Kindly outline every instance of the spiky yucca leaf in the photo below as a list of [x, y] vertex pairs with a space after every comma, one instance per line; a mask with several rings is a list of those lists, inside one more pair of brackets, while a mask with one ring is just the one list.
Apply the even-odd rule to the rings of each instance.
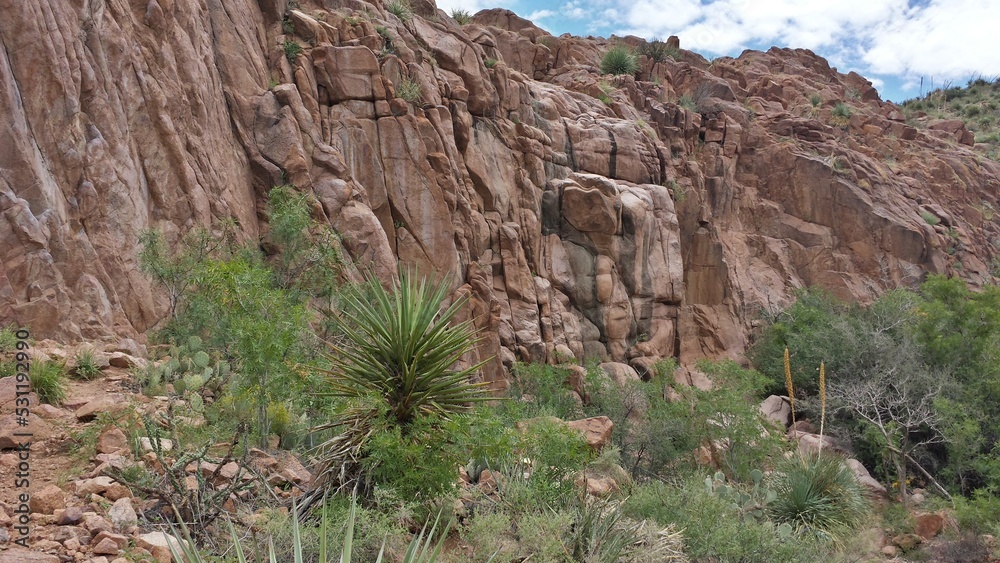
[[471, 384], [468, 379], [484, 364], [479, 364], [460, 370], [451, 369], [475, 343], [471, 321], [448, 325], [466, 302], [459, 299], [441, 312], [441, 306], [448, 294], [447, 283], [433, 284], [404, 272], [392, 292], [387, 291], [379, 284], [373, 284], [370, 297], [355, 289], [348, 292], [343, 303], [344, 313], [335, 321], [344, 338], [331, 346], [333, 368], [328, 371], [330, 388], [329, 395], [356, 399], [367, 395], [382, 396], [388, 408], [388, 415], [404, 426], [418, 416], [434, 414], [445, 416], [464, 411], [469, 403], [491, 399], [484, 384]]

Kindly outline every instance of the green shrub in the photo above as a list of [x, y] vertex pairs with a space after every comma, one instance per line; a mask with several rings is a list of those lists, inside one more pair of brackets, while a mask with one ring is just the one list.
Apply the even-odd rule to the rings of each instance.
[[518, 550], [512, 532], [512, 519], [505, 513], [498, 510], [492, 510], [484, 506], [482, 509], [477, 510], [468, 518], [464, 522], [460, 530], [460, 535], [467, 544], [473, 546], [472, 560], [478, 563], [493, 561], [508, 561], [515, 560]]
[[73, 372], [76, 376], [86, 380], [93, 379], [100, 375], [100, 369], [97, 364], [95, 357], [94, 352], [91, 348], [82, 348], [75, 354]]
[[14, 351], [17, 342], [16, 331], [12, 327], [0, 327], [0, 378], [2, 378], [16, 375], [16, 363], [14, 360], [12, 352]]
[[941, 220], [935, 214], [921, 209], [920, 214], [921, 218], [929, 225], [933, 226], [939, 224]]
[[868, 515], [869, 505], [860, 484], [842, 458], [830, 452], [824, 457], [800, 457], [794, 456], [779, 468], [773, 488], [777, 494], [776, 499], [767, 506], [775, 521], [792, 525], [796, 530], [813, 532], [822, 536], [840, 539], [862, 523], [863, 519]]
[[39, 397], [42, 402], [58, 406], [66, 397], [65, 382], [65, 365], [61, 362], [47, 360], [30, 362], [29, 377], [32, 389]]
[[521, 554], [533, 560], [552, 562], [560, 562], [569, 560], [564, 546], [563, 538], [573, 524], [573, 516], [565, 511], [541, 511], [525, 514], [518, 523], [518, 534], [520, 542]]
[[396, 16], [405, 23], [410, 21], [413, 16], [412, 8], [408, 0], [390, 0], [390, 2], [386, 4], [386, 10]]
[[[258, 545], [256, 534], [251, 534], [253, 540], [248, 542], [236, 529], [231, 520], [228, 524], [229, 540], [225, 550], [229, 560], [245, 563], [249, 561], [314, 561], [318, 563], [333, 563], [334, 559], [348, 563], [353, 559], [381, 563], [389, 552], [387, 546], [394, 538], [389, 535], [399, 533], [399, 526], [385, 525], [387, 519], [382, 515], [359, 507], [352, 497], [345, 511], [333, 514], [343, 504], [334, 502], [324, 507], [318, 526], [303, 526], [292, 514], [296, 513], [294, 501], [291, 514], [278, 512], [267, 513], [257, 523], [267, 534], [267, 550]], [[440, 558], [451, 524], [441, 521], [440, 513], [433, 523], [429, 522], [407, 542], [400, 545], [401, 563], [432, 563]], [[185, 540], [176, 544], [171, 541], [169, 548], [174, 560], [192, 563], [205, 563], [218, 560], [204, 556], [198, 549], [187, 526], [181, 521], [181, 529], [171, 528], [172, 535]], [[342, 545], [338, 555], [331, 553], [330, 545]], [[381, 526], [370, 528], [372, 514]], [[343, 527], [332, 523], [336, 520], [343, 521]]]
[[484, 60], [484, 64], [487, 69], [491, 69], [495, 67], [498, 63], [499, 61], [496, 59], [492, 58], [488, 58]]
[[302, 53], [303, 49], [299, 44], [294, 41], [286, 40], [283, 45], [283, 50], [285, 55], [289, 62], [294, 63], [298, 56]]
[[662, 62], [668, 58], [679, 59], [680, 55], [680, 50], [675, 48], [669, 47], [667, 43], [663, 41], [654, 39], [639, 46], [639, 54], [646, 56], [655, 62]]
[[423, 501], [454, 494], [456, 484], [456, 468], [467, 461], [461, 448], [455, 446], [456, 439], [433, 417], [424, 417], [405, 428], [379, 418], [364, 449], [364, 467], [369, 486], [375, 486], [392, 491], [401, 498]]
[[16, 331], [14, 328], [7, 326], [3, 327], [0, 327], [0, 354], [5, 354], [14, 350], [17, 342]]
[[571, 372], [570, 368], [545, 364], [534, 364], [516, 363], [512, 370], [514, 378], [510, 390], [510, 396], [514, 401], [500, 406], [499, 409], [516, 409], [521, 411], [510, 415], [514, 420], [542, 416], [553, 416], [566, 420], [571, 420], [584, 415], [578, 397], [574, 398], [575, 392], [567, 385]]
[[853, 112], [850, 106], [841, 102], [836, 104], [832, 111], [832, 115], [837, 119], [846, 121], [848, 119], [852, 116]]
[[829, 544], [815, 537], [788, 534], [770, 521], [745, 520], [731, 501], [720, 497], [707, 489], [703, 477], [699, 475], [693, 475], [672, 483], [654, 481], [635, 487], [622, 508], [624, 515], [637, 520], [648, 519], [663, 525], [673, 524], [681, 530], [685, 553], [691, 561], [808, 562], [829, 560], [832, 549]]
[[[277, 249], [278, 258], [266, 263], [259, 244], [237, 245], [232, 224], [224, 225], [220, 236], [204, 231], [191, 231], [173, 253], [168, 251], [158, 232], [143, 233], [140, 265], [172, 294], [172, 316], [155, 338], [173, 344], [172, 350], [187, 347], [186, 354], [172, 353], [180, 363], [155, 366], [145, 373], [145, 385], [152, 390], [184, 379], [189, 373], [202, 379], [184, 381], [181, 391], [196, 404], [200, 398], [190, 394], [187, 384], [207, 385], [215, 391], [222, 391], [224, 361], [212, 366], [212, 374], [195, 370], [207, 351], [232, 359], [234, 376], [226, 389], [249, 399], [255, 412], [258, 443], [265, 445], [269, 434], [267, 408], [272, 402], [288, 400], [307, 407], [316, 400], [304, 392], [315, 385], [319, 378], [305, 370], [293, 371], [292, 366], [315, 359], [309, 335], [306, 303], [329, 304], [336, 273], [328, 271], [336, 264], [336, 252], [316, 247], [329, 244], [336, 248], [337, 239], [328, 237], [329, 230], [317, 227], [311, 233], [307, 200], [286, 188], [274, 190], [268, 207], [271, 217], [268, 248]], [[197, 345], [192, 349], [192, 337], [198, 337]]]
[[415, 103], [421, 101], [421, 89], [418, 82], [409, 78], [402, 78], [396, 88], [396, 93], [397, 97], [401, 98], [408, 102]]
[[[756, 371], [744, 369], [734, 362], [729, 360], [716, 362], [701, 361], [696, 366], [709, 377], [716, 387], [710, 391], [701, 391], [693, 387], [680, 386], [676, 390], [683, 398], [679, 403], [689, 407], [688, 415], [680, 419], [684, 422], [683, 430], [675, 435], [677, 451], [695, 451], [700, 448], [711, 457], [728, 479], [749, 483], [753, 471], [766, 466], [771, 458], [780, 455], [785, 446], [780, 437], [767, 435], [763, 431], [765, 425], [758, 406], [758, 400], [768, 380]], [[723, 449], [715, 444], [728, 444]], [[673, 402], [669, 408], [677, 408]]]
[[813, 107], [818, 107], [822, 102], [822, 98], [819, 93], [815, 93], [810, 96], [810, 102]]
[[972, 531], [978, 534], [1000, 534], [1000, 498], [985, 489], [980, 489], [970, 498], [956, 497], [955, 513], [960, 529]]
[[453, 9], [451, 12], [451, 16], [455, 21], [461, 25], [466, 25], [470, 23], [472, 19], [472, 15], [467, 10], [457, 9]]
[[603, 74], [618, 75], [634, 75], [638, 70], [638, 62], [635, 53], [628, 47], [624, 45], [614, 45], [605, 51], [600, 62], [600, 69]]

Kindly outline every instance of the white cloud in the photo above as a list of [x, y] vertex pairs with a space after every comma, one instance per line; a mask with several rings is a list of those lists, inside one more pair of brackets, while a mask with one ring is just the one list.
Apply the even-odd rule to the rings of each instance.
[[991, 75], [1000, 75], [1000, 49], [996, 46], [1000, 31], [1000, 3], [993, 0], [931, 0], [927, 6], [910, 9], [905, 17], [889, 23], [872, 38], [871, 46], [861, 57], [872, 71], [881, 74], [932, 76], [942, 79], [965, 78], [976, 72]]
[[496, 8], [511, 8], [516, 4], [516, 0], [436, 0], [436, 6], [449, 14], [455, 10], [464, 10], [473, 14], [485, 9]]
[[540, 20], [553, 16], [556, 13], [551, 10], [546, 9], [542, 9], [531, 13], [525, 18], [531, 21], [536, 23]]
[[[966, 78], [977, 72], [989, 77], [1000, 75], [1000, 0], [848, 0], [827, 1], [783, 0], [638, 0], [605, 26], [605, 30], [651, 38], [678, 35], [682, 47], [712, 55], [735, 54], [747, 47], [766, 48], [775, 45], [810, 49], [827, 58], [838, 68], [897, 78], [896, 82], [906, 87], [914, 76], [932, 76], [940, 80]], [[601, 4], [607, 0], [590, 0]], [[886, 84], [880, 79], [876, 86]]]

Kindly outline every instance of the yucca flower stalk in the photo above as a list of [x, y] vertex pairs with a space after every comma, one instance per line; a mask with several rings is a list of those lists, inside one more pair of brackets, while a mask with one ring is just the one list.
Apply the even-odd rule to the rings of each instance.
[[825, 422], [826, 398], [825, 364], [821, 361], [819, 377], [819, 390], [821, 406], [821, 414], [820, 435], [819, 452], [818, 454], [821, 458], [822, 452]]
[[790, 364], [790, 357], [787, 345], [784, 351], [784, 364], [786, 387], [789, 399], [791, 410], [793, 433], [795, 432], [795, 409], [794, 402], [795, 404], [794, 390]]

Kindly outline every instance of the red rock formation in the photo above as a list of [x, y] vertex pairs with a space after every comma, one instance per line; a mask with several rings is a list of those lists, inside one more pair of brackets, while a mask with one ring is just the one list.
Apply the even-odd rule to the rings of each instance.
[[[337, 228], [352, 259], [386, 277], [394, 275], [397, 261], [454, 276], [457, 293], [471, 296], [470, 314], [487, 337], [479, 352], [503, 360], [551, 361], [564, 354], [647, 366], [658, 357], [677, 356], [684, 364], [705, 356], [740, 356], [758, 313], [785, 306], [794, 288], [819, 284], [848, 299], [868, 300], [888, 288], [914, 284], [927, 272], [954, 273], [978, 285], [992, 280], [989, 265], [999, 233], [992, 220], [1000, 187], [1000, 165], [973, 153], [960, 122], [915, 128], [858, 74], [842, 75], [810, 51], [780, 49], [709, 61], [687, 51], [658, 62], [642, 57], [637, 77], [601, 78], [596, 70], [605, 41], [550, 35], [506, 10], [488, 10], [463, 27], [426, 1], [415, 4], [416, 17], [405, 23], [376, 2], [323, 0], [290, 11], [285, 0], [155, 0], [118, 4], [28, 0], [7, 3], [0, 28], [0, 321], [27, 325], [39, 336], [92, 339], [142, 334], [165, 315], [165, 299], [136, 266], [139, 232], [159, 228], [172, 242], [191, 229], [234, 217], [248, 238], [259, 234], [263, 194], [285, 180], [316, 195], [318, 218]], [[285, 43], [300, 44], [303, 53], [288, 61]], [[503, 378], [495, 363], [486, 378]], [[920, 213], [940, 219], [933, 227]]]

